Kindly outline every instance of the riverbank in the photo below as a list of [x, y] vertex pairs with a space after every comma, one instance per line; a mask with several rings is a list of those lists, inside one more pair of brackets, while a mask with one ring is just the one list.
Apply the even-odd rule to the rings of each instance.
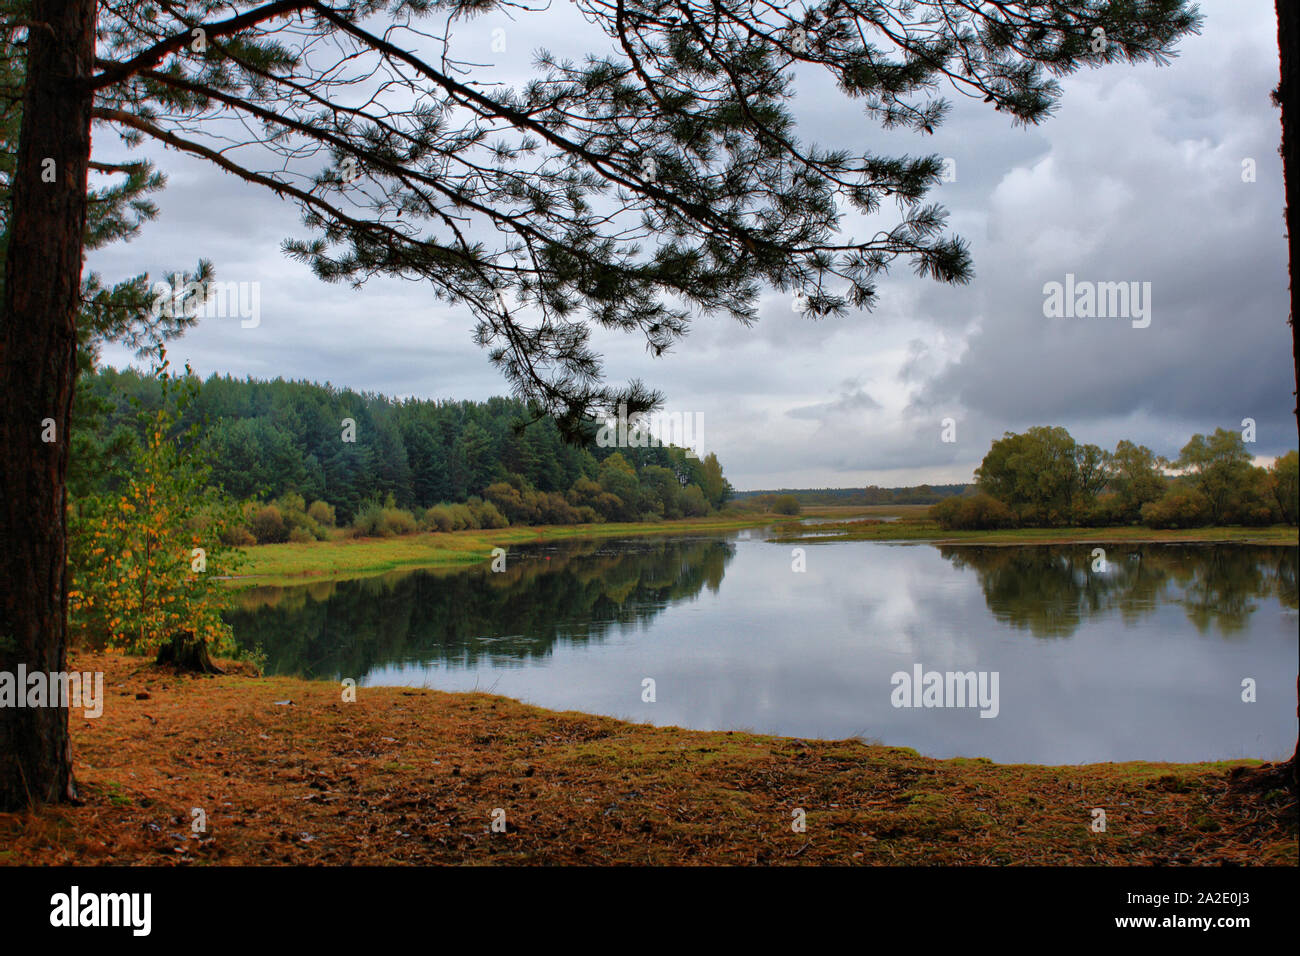
[[440, 533], [433, 532], [382, 538], [352, 538], [339, 533], [327, 541], [258, 545], [244, 549], [247, 559], [232, 584], [289, 585], [321, 580], [375, 576], [396, 570], [452, 568], [490, 561], [492, 548], [570, 539], [733, 531], [771, 524], [775, 520], [790, 520], [770, 515], [751, 515], [735, 517], [710, 517], [668, 521], [510, 527]]
[[[494, 548], [561, 540], [735, 531], [773, 525], [779, 530], [769, 540], [783, 544], [812, 544], [851, 541], [923, 541], [937, 544], [960, 543], [999, 545], [1048, 544], [1238, 543], [1297, 546], [1297, 528], [1278, 526], [1263, 528], [1227, 527], [1157, 530], [1142, 527], [1017, 529], [1002, 531], [947, 531], [924, 515], [929, 506], [871, 506], [851, 508], [834, 507], [810, 508], [798, 517], [769, 514], [731, 515], [669, 521], [508, 527], [503, 529], [414, 534], [387, 538], [353, 538], [339, 532], [328, 541], [260, 545], [246, 548], [247, 561], [230, 583], [281, 586], [324, 580], [374, 576], [402, 569], [451, 569], [488, 561]], [[800, 525], [802, 518], [838, 519]]]
[[993, 530], [947, 530], [931, 519], [911, 513], [890, 521], [875, 519], [837, 521], [787, 527], [768, 540], [781, 544], [802, 543], [812, 544], [851, 541], [923, 541], [936, 544], [1036, 545], [1067, 544], [1233, 543], [1259, 545], [1300, 545], [1300, 534], [1295, 526], [1281, 525], [1262, 527], [1223, 526], [1179, 529], [1155, 529], [1139, 526], [1044, 528]]
[[[1247, 761], [1199, 764], [1130, 763], [1067, 767], [996, 765], [984, 760], [935, 760], [854, 739], [834, 742], [648, 726], [570, 712], [551, 712], [495, 696], [397, 688], [358, 688], [356, 703], [344, 703], [335, 684], [256, 676], [248, 670], [215, 677], [177, 675], [140, 658], [79, 653], [68, 666], [105, 673], [106, 702], [100, 719], [71, 719], [75, 771], [85, 805], [50, 808], [35, 815], [0, 814], [0, 862], [12, 864], [648, 864], [1047, 864], [1051, 865], [1298, 864], [1295, 800], [1283, 791], [1239, 796], [1229, 791], [1229, 771]], [[1106, 832], [1092, 832], [1094, 807], [1106, 810]], [[492, 832], [493, 812], [504, 810], [505, 832]], [[805, 815], [806, 831], [791, 830], [797, 809]], [[194, 833], [195, 807], [205, 816], [205, 831]]]

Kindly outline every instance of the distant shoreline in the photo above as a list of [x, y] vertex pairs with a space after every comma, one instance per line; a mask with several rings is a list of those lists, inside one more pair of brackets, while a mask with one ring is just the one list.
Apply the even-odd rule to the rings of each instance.
[[[770, 514], [730, 514], [656, 522], [626, 522], [595, 524], [527, 526], [451, 532], [428, 532], [383, 538], [353, 538], [340, 531], [329, 541], [259, 545], [246, 548], [247, 563], [227, 580], [233, 586], [288, 586], [335, 579], [373, 576], [397, 570], [456, 570], [491, 560], [492, 548], [557, 541], [742, 530], [771, 525], [786, 525], [767, 540], [781, 544], [815, 544], [862, 541], [889, 543], [921, 542], [936, 545], [1078, 545], [1205, 544], [1220, 543], [1300, 547], [1297, 528], [1283, 525], [1264, 527], [1214, 527], [1160, 530], [1139, 526], [1096, 528], [1034, 528], [980, 531], [946, 531], [925, 515], [929, 506], [813, 506], [798, 516]], [[800, 526], [800, 519], [814, 517], [844, 520]], [[897, 520], [872, 521], [887, 516]]]
[[[916, 541], [939, 545], [1041, 545], [1086, 544], [1109, 545], [1227, 543], [1300, 547], [1300, 530], [1290, 524], [1258, 527], [1234, 526], [1215, 526], [1175, 529], [1155, 529], [1144, 526], [1077, 527], [1043, 527], [991, 530], [950, 530], [941, 528], [937, 522], [913, 510], [883, 507], [875, 510], [874, 517], [898, 513], [898, 520], [888, 522], [865, 520], [846, 520], [807, 526], [780, 533], [770, 539], [777, 543], [813, 544], [852, 541], [904, 542]], [[809, 509], [806, 515], [813, 516], [818, 509]]]

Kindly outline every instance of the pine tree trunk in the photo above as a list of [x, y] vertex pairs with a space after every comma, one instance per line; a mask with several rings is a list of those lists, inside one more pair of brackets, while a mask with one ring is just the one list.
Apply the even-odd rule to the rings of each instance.
[[[3, 298], [0, 307], [0, 391], [4, 406], [0, 424], [0, 670], [14, 673], [21, 662], [29, 671], [55, 672], [65, 670], [67, 645], [66, 476], [76, 354], [75, 332], [87, 207], [86, 194], [90, 139], [95, 0], [32, 0], [22, 121], [13, 182]], [[75, 798], [66, 708], [0, 708], [0, 812]], [[46, 441], [48, 419], [53, 419], [53, 441]]]
[[[1298, 402], [1300, 399], [1300, 349], [1297, 345], [1295, 317], [1300, 310], [1300, 284], [1297, 280], [1297, 272], [1300, 268], [1300, 185], [1295, 182], [1300, 173], [1300, 129], [1297, 125], [1300, 120], [1300, 5], [1293, 0], [1276, 0], [1280, 62], [1280, 82], [1274, 95], [1281, 109], [1282, 141], [1280, 152], [1283, 160], [1290, 283], [1290, 323], [1293, 342], [1293, 359]], [[1300, 794], [1300, 766], [1297, 762], [1300, 746], [1300, 738], [1288, 766], [1291, 787]], [[1297, 681], [1297, 716], [1300, 717], [1300, 677]], [[1300, 403], [1296, 408], [1298, 433], [1300, 433]]]

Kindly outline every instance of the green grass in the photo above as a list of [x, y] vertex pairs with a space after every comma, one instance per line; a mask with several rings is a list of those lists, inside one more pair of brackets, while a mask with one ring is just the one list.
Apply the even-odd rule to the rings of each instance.
[[575, 525], [519, 526], [493, 530], [470, 530], [446, 533], [425, 533], [387, 538], [350, 538], [340, 534], [328, 541], [261, 545], [244, 549], [248, 559], [231, 583], [267, 585], [303, 583], [316, 580], [373, 576], [401, 569], [455, 569], [491, 560], [492, 548], [556, 540], [736, 530], [769, 524], [776, 520], [770, 515], [748, 515], [737, 517], [715, 517], [658, 522], [635, 522]]
[[[928, 505], [807, 509], [801, 517], [834, 517], [846, 520], [803, 526], [799, 518], [757, 513], [669, 521], [511, 527], [497, 530], [470, 530], [447, 533], [424, 533], [386, 538], [351, 538], [339, 532], [329, 541], [262, 545], [246, 549], [247, 560], [233, 584], [288, 585], [310, 581], [373, 576], [403, 569], [454, 570], [490, 560], [492, 548], [556, 540], [727, 531], [775, 524], [774, 543], [823, 543], [849, 541], [902, 541], [965, 542], [994, 545], [1070, 543], [1221, 542], [1298, 545], [1297, 528], [1283, 525], [1262, 528], [1228, 527], [1158, 530], [1141, 527], [1079, 528], [1035, 528], [1000, 531], [945, 531], [925, 515]], [[900, 520], [884, 522], [877, 519], [886, 515], [898, 515]]]

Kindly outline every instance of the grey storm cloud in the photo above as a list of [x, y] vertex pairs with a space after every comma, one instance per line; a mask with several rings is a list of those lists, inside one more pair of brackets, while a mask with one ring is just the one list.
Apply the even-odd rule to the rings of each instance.
[[[993, 437], [1037, 424], [1063, 424], [1078, 438], [1108, 447], [1127, 437], [1173, 455], [1192, 433], [1257, 420], [1260, 456], [1295, 446], [1278, 113], [1268, 97], [1279, 76], [1272, 4], [1208, 0], [1204, 34], [1184, 40], [1181, 56], [1166, 66], [1112, 67], [1065, 76], [1059, 111], [1039, 127], [1019, 129], [981, 102], [955, 96], [951, 115], [932, 137], [880, 128], [822, 77], [800, 75], [795, 109], [803, 142], [896, 155], [936, 154], [950, 158], [955, 176], [931, 194], [950, 211], [950, 226], [971, 244], [977, 277], [963, 288], [915, 278], [903, 264], [881, 282], [875, 310], [812, 321], [796, 312], [792, 292], [768, 292], [750, 329], [725, 316], [695, 317], [689, 336], [661, 359], [648, 356], [644, 341], [599, 329], [592, 335], [612, 381], [640, 378], [667, 393], [667, 410], [704, 414], [706, 440], [738, 488], [968, 481]], [[426, 285], [373, 279], [360, 290], [323, 283], [279, 250], [285, 237], [306, 238], [297, 208], [197, 160], [146, 146], [170, 182], [157, 201], [162, 214], [133, 241], [95, 252], [88, 265], [113, 280], [147, 270], [157, 279], [209, 257], [220, 280], [260, 282], [262, 322], [248, 330], [232, 319], [209, 319], [172, 345], [171, 357], [207, 373], [310, 379], [401, 396], [482, 399], [507, 389], [472, 339], [468, 310], [436, 300]], [[603, 42], [566, 4], [542, 11], [489, 14], [457, 29], [452, 46], [495, 68], [502, 84], [524, 83], [538, 47], [575, 57]], [[1121, 319], [1045, 317], [1043, 286], [1069, 274], [1086, 281], [1151, 283], [1151, 323], [1140, 329]], [[845, 230], [859, 235], [879, 225], [845, 216]], [[940, 441], [943, 420], [955, 421], [957, 442]], [[96, 144], [107, 156], [124, 153], [109, 137]], [[132, 356], [108, 348], [105, 360], [121, 366]]]

